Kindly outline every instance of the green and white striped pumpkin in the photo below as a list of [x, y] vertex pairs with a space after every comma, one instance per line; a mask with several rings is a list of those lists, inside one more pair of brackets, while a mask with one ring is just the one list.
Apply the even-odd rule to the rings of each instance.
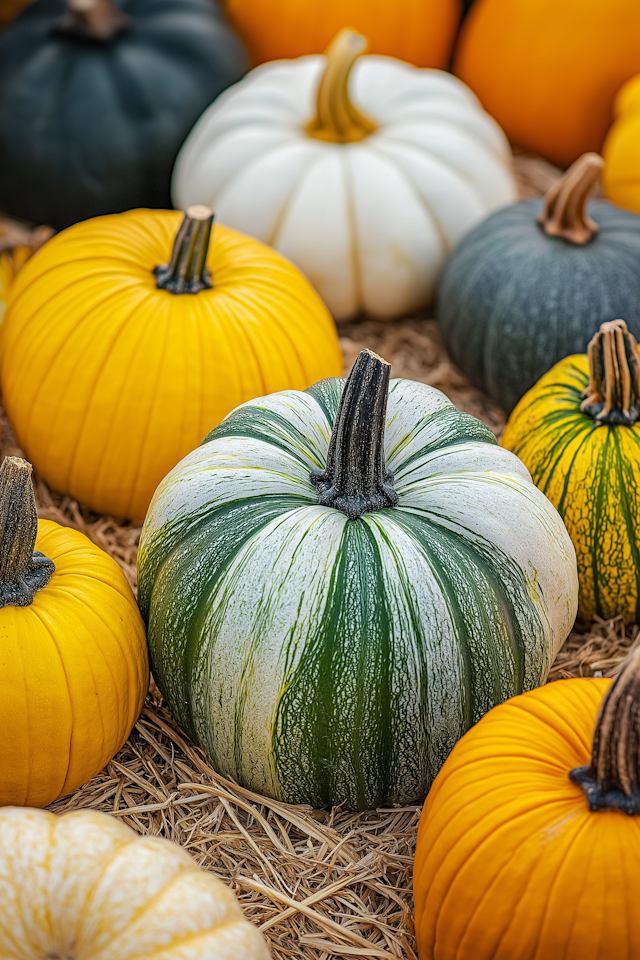
[[487, 426], [459, 410], [438, 390], [409, 380], [389, 380], [389, 364], [363, 350], [347, 383], [339, 378], [321, 381], [304, 392], [286, 391], [247, 402], [236, 409], [159, 486], [144, 524], [139, 555], [139, 601], [147, 622], [154, 675], [179, 723], [205, 751], [217, 771], [260, 793], [289, 802], [322, 806], [344, 802], [352, 810], [421, 799], [459, 737], [493, 705], [541, 683], [574, 621], [578, 589], [574, 549], [556, 509], [531, 483], [528, 471], [516, 456], [499, 447]]

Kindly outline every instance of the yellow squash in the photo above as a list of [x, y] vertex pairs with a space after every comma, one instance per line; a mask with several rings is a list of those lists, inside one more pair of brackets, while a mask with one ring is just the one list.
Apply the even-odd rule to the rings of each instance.
[[576, 550], [580, 589], [578, 614], [588, 620], [597, 615], [608, 619], [622, 613], [626, 621], [640, 622], [640, 390], [640, 363], [637, 343], [621, 319], [604, 323], [589, 345], [589, 355], [573, 355], [559, 362], [523, 397], [510, 416], [501, 444], [516, 454], [528, 468], [535, 484], [547, 495], [562, 516]]
[[5, 458], [0, 473], [0, 804], [43, 806], [73, 790], [97, 773], [123, 745], [142, 708], [148, 684], [148, 658], [144, 627], [130, 587], [117, 563], [79, 532], [42, 519], [38, 524], [29, 463], [17, 458]]
[[0, 888], [3, 892], [0, 919], [0, 956], [26, 960], [152, 960], [269, 960], [269, 951], [261, 933], [246, 920], [231, 890], [210, 874], [200, 869], [184, 848], [159, 837], [140, 837], [118, 820], [92, 810], [75, 811], [59, 817], [47, 812], [11, 807], [0, 812]]
[[246, 400], [282, 389], [303, 390], [317, 380], [342, 373], [342, 361], [334, 323], [324, 305], [305, 278], [289, 261], [263, 244], [218, 224], [208, 242], [213, 214], [205, 207], [192, 207], [186, 217], [175, 211], [139, 210], [94, 219], [72, 226], [55, 237], [24, 266], [12, 287], [2, 330], [1, 386], [7, 415], [22, 449], [48, 484], [100, 512], [141, 521], [158, 482], [231, 410]]
[[616, 119], [607, 135], [603, 149], [605, 164], [603, 175], [603, 181], [606, 197], [618, 206], [623, 207], [640, 214], [640, 76], [635, 76], [622, 87], [617, 96], [614, 105], [614, 112]]

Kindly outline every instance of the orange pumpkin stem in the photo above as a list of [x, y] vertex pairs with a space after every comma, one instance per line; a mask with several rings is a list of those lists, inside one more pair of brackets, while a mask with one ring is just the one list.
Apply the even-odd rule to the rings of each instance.
[[367, 46], [367, 39], [354, 30], [346, 29], [340, 32], [327, 49], [326, 53], [327, 63], [318, 88], [317, 99], [317, 115], [306, 128], [307, 134], [316, 139], [339, 143], [349, 143], [364, 139], [376, 130], [377, 126], [357, 110], [351, 101], [348, 88], [350, 73], [357, 58], [363, 53]]
[[108, 44], [119, 34], [128, 29], [131, 24], [131, 17], [121, 11], [114, 0], [67, 0], [67, 12], [54, 28], [55, 35], [76, 41], [103, 44]]
[[588, 216], [585, 209], [588, 196], [601, 174], [604, 162], [601, 156], [595, 153], [586, 153], [573, 163], [557, 184], [548, 191], [544, 199], [543, 211], [537, 218], [547, 235], [561, 238], [575, 244], [585, 245], [599, 229], [598, 224]]
[[195, 294], [205, 289], [209, 289], [213, 286], [206, 262], [214, 216], [210, 208], [203, 205], [195, 205], [188, 208], [177, 234], [169, 264], [155, 267], [153, 273], [157, 278], [156, 285], [157, 289], [164, 289], [174, 294]]
[[319, 491], [319, 504], [340, 510], [351, 520], [359, 518], [365, 513], [396, 506], [398, 502], [398, 495], [392, 485], [393, 477], [386, 468], [384, 457], [384, 438], [390, 369], [390, 364], [368, 349], [364, 349], [360, 353], [343, 389], [330, 440], [326, 470], [312, 470], [309, 478]]
[[580, 410], [592, 417], [597, 425], [621, 425], [632, 426], [640, 416], [640, 359], [637, 342], [622, 319], [603, 323], [590, 342], [588, 348], [589, 370], [589, 384], [584, 392]]
[[54, 563], [39, 552], [34, 550], [38, 527], [37, 511], [31, 478], [32, 466], [26, 460], [6, 456], [0, 468], [0, 608], [8, 605], [27, 606], [33, 602], [35, 593], [48, 583], [55, 569]]
[[622, 669], [605, 694], [597, 716], [592, 745], [590, 766], [577, 768], [570, 772], [570, 779], [584, 789], [591, 811], [618, 809], [629, 815], [640, 814], [640, 648], [636, 648], [627, 658]]

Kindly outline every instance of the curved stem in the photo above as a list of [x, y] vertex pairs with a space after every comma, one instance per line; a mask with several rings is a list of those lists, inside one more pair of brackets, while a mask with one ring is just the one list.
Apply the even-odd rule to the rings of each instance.
[[107, 45], [118, 35], [129, 28], [131, 24], [131, 18], [120, 10], [114, 0], [67, 0], [67, 13], [53, 26], [53, 33], [58, 36], [73, 40]]
[[640, 814], [640, 647], [630, 653], [620, 673], [611, 684], [602, 701], [596, 721], [592, 745], [591, 761], [589, 765], [571, 770], [569, 775], [572, 781], [584, 789], [590, 809], [594, 811], [617, 809], [629, 815]]
[[39, 552], [34, 550], [38, 527], [37, 511], [31, 478], [32, 467], [26, 460], [6, 456], [0, 468], [0, 608], [8, 605], [27, 606], [33, 602], [35, 593], [48, 583], [55, 569], [54, 563]]
[[346, 29], [338, 34], [326, 51], [326, 66], [318, 88], [317, 99], [317, 115], [306, 128], [309, 136], [321, 140], [340, 143], [356, 142], [365, 138], [377, 129], [376, 125], [357, 110], [351, 101], [348, 88], [350, 74], [356, 59], [365, 51], [367, 44], [366, 39], [355, 31]]
[[165, 289], [174, 294], [196, 294], [202, 290], [212, 288], [212, 284], [209, 271], [206, 266], [206, 261], [214, 215], [210, 208], [202, 205], [196, 205], [188, 208], [175, 239], [172, 255], [169, 264], [155, 267], [153, 273], [157, 277], [156, 288]]
[[548, 191], [544, 199], [544, 209], [537, 219], [547, 235], [561, 238], [575, 244], [585, 245], [599, 229], [598, 224], [588, 216], [585, 209], [588, 196], [601, 174], [604, 162], [601, 156], [595, 153], [586, 153], [579, 158], [565, 173], [558, 183]]
[[622, 319], [603, 323], [590, 342], [588, 348], [589, 370], [589, 384], [584, 392], [580, 410], [593, 418], [597, 426], [617, 424], [631, 426], [640, 418], [640, 359], [637, 342]]
[[359, 518], [365, 513], [396, 506], [398, 502], [398, 495], [392, 485], [393, 475], [385, 468], [384, 453], [384, 437], [390, 365], [370, 350], [361, 351], [345, 384], [333, 427], [327, 457], [327, 465], [325, 471], [313, 470], [310, 475], [311, 482], [318, 488], [320, 504], [340, 510], [351, 520]]

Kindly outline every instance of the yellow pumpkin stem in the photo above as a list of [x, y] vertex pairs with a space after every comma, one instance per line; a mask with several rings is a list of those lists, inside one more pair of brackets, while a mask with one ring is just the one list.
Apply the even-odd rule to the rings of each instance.
[[37, 511], [31, 477], [32, 465], [20, 458], [6, 456], [0, 468], [0, 608], [8, 605], [27, 606], [33, 602], [35, 593], [48, 583], [55, 569], [55, 564], [41, 553], [34, 550], [38, 527]]
[[594, 811], [618, 809], [629, 815], [640, 814], [640, 648], [636, 648], [628, 656], [621, 671], [611, 684], [602, 701], [596, 721], [592, 745], [591, 763], [587, 766], [576, 768], [570, 772], [570, 778], [585, 790], [590, 809]]
[[377, 125], [360, 113], [351, 102], [348, 89], [350, 73], [357, 58], [363, 53], [367, 46], [367, 39], [354, 30], [346, 29], [340, 32], [327, 49], [326, 53], [327, 63], [318, 88], [317, 99], [317, 115], [306, 129], [309, 136], [320, 140], [338, 143], [356, 142], [365, 138], [377, 129]]
[[601, 174], [604, 162], [601, 156], [595, 153], [586, 153], [579, 158], [565, 173], [558, 183], [548, 191], [545, 197], [543, 210], [537, 219], [547, 235], [561, 238], [575, 244], [585, 245], [599, 229], [598, 224], [588, 216], [585, 209], [588, 196]]
[[67, 0], [67, 12], [54, 27], [54, 34], [73, 40], [88, 41], [100, 44], [108, 44], [119, 34], [128, 29], [131, 24], [131, 17], [121, 11], [118, 5], [112, 0]]
[[584, 392], [580, 410], [595, 419], [596, 425], [621, 425], [632, 426], [640, 416], [640, 359], [637, 342], [622, 319], [602, 323], [599, 331], [594, 336], [588, 346], [589, 372], [589, 384]]
[[210, 208], [203, 205], [195, 205], [188, 208], [175, 239], [170, 264], [156, 266], [152, 272], [157, 278], [156, 285], [157, 289], [164, 289], [174, 294], [196, 294], [202, 290], [212, 288], [210, 273], [206, 265], [206, 260], [214, 216]]

